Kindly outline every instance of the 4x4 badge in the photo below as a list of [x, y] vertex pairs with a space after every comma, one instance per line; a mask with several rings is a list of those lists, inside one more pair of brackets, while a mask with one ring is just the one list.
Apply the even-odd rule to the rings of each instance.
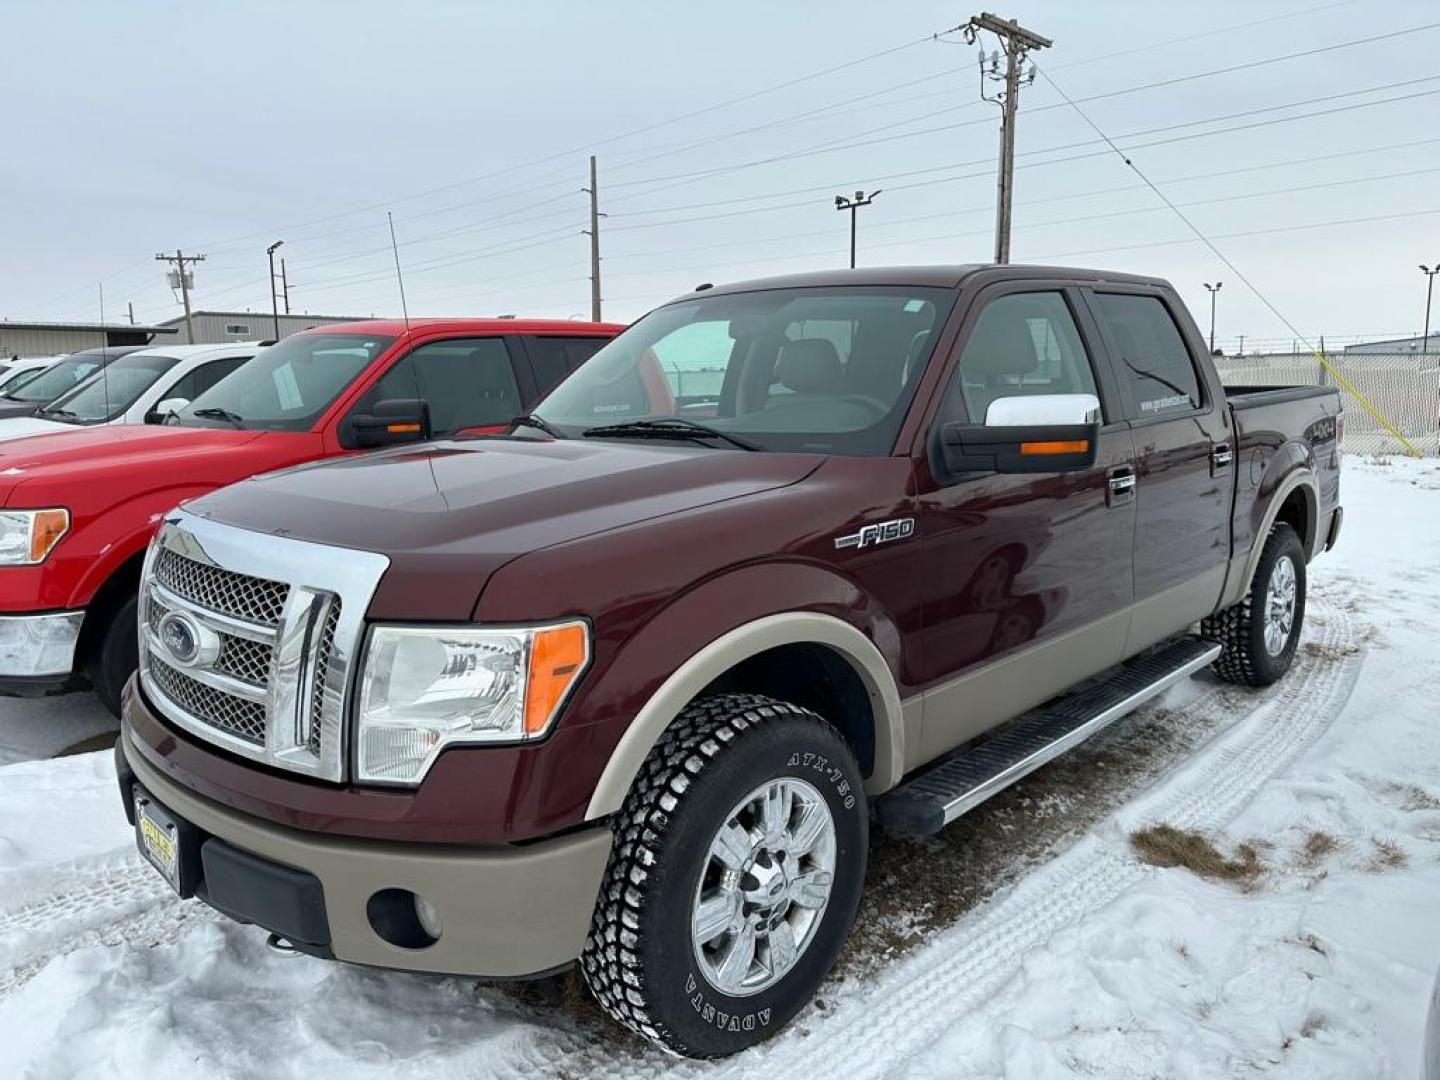
[[836, 549], [861, 548], [907, 538], [913, 534], [915, 527], [914, 518], [901, 518], [863, 526], [858, 532], [836, 538], [834, 542]]

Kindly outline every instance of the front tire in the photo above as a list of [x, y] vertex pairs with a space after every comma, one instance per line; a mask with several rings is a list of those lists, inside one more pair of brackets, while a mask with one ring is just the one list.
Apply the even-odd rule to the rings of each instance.
[[1250, 587], [1242, 601], [1201, 621], [1201, 635], [1220, 642], [1224, 650], [1211, 669], [1224, 681], [1255, 687], [1269, 686], [1283, 676], [1292, 664], [1297, 649], [1305, 611], [1306, 593], [1306, 567], [1303, 547], [1293, 528], [1287, 523], [1276, 523], [1266, 540]]
[[673, 1053], [705, 1059], [733, 1054], [773, 1036], [810, 1001], [848, 936], [859, 900], [868, 849], [868, 812], [854, 755], [839, 734], [812, 711], [757, 695], [723, 694], [700, 699], [687, 707], [647, 759], [618, 817], [615, 842], [581, 962], [583, 976], [599, 1004], [618, 1022]]
[[87, 673], [97, 697], [115, 717], [119, 718], [121, 710], [121, 693], [125, 684], [138, 665], [137, 622], [137, 597], [132, 594], [124, 602], [109, 612], [107, 620], [96, 642]]

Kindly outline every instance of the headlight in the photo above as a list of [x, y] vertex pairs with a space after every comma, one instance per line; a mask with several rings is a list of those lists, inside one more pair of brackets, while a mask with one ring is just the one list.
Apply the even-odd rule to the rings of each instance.
[[35, 565], [41, 563], [68, 530], [70, 522], [68, 509], [59, 508], [36, 510], [0, 510], [0, 565]]
[[588, 627], [577, 621], [544, 627], [511, 628], [376, 626], [371, 630], [362, 672], [357, 725], [359, 780], [415, 784], [422, 779], [441, 750], [448, 745], [468, 743], [516, 743], [539, 738], [547, 732], [571, 687], [577, 682], [589, 659]]

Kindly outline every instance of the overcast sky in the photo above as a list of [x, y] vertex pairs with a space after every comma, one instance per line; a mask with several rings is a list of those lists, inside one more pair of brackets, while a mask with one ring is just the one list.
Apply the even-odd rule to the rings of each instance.
[[[264, 247], [283, 238], [294, 310], [328, 314], [399, 314], [384, 209], [393, 210], [412, 314], [587, 314], [586, 155], [599, 156], [606, 317], [628, 319], [693, 285], [845, 264], [848, 216], [834, 210], [835, 193], [883, 188], [859, 221], [862, 264], [987, 262], [992, 254], [997, 109], [979, 101], [974, 47], [928, 40], [972, 13], [949, 2], [555, 2], [102, 2], [7, 0], [0, 8], [4, 82], [0, 154], [0, 317], [97, 319], [99, 280], [113, 319], [132, 301], [141, 322], [180, 314], [153, 255], [161, 249], [204, 253], [193, 298], [198, 309], [269, 310]], [[1036, 60], [1082, 107], [1304, 333], [1340, 336], [1418, 333], [1425, 310], [1421, 264], [1440, 260], [1440, 19], [1435, 0], [1224, 2], [996, 0], [997, 9], [1055, 40]], [[1201, 282], [1220, 280], [1219, 343], [1286, 343], [1292, 336], [1128, 169], [1042, 78], [1022, 93], [1013, 258], [1160, 274], [1177, 283], [1204, 326], [1209, 302]], [[1229, 68], [1235, 70], [1146, 89], [1146, 85]]]

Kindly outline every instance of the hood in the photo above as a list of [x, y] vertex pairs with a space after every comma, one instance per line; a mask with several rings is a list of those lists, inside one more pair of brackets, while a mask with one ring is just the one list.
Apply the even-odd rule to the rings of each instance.
[[77, 430], [77, 425], [74, 425], [33, 416], [20, 416], [0, 420], [0, 440], [8, 440], [36, 435]]
[[[144, 425], [88, 426], [59, 425], [63, 430], [22, 438], [0, 439], [0, 506], [51, 503], [74, 506], [92, 496], [102, 502], [152, 488], [180, 483], [204, 485], [231, 482], [261, 469], [281, 467], [309, 455], [262, 461], [248, 447], [259, 438], [275, 439], [274, 433]], [[309, 441], [316, 437], [306, 435], [287, 437]], [[0, 437], [6, 425], [0, 424]]]
[[517, 555], [653, 518], [790, 485], [806, 477], [823, 459], [819, 455], [759, 453], [705, 448], [684, 444], [581, 440], [548, 441], [500, 438], [447, 442], [306, 466], [255, 478], [200, 498], [187, 506], [190, 512], [251, 530], [386, 554], [392, 561], [385, 588], [391, 594], [410, 577], [433, 592], [438, 578], [453, 579], [456, 610], [468, 613], [490, 573]]

